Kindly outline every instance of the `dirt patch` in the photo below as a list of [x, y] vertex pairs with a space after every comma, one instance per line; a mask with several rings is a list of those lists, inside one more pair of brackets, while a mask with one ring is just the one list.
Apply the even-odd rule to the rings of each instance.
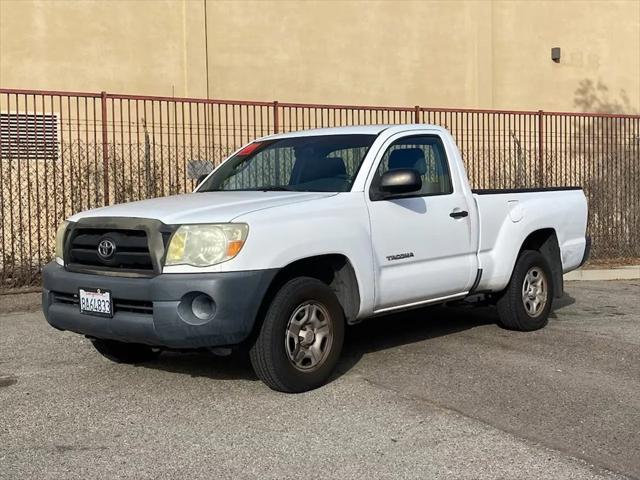
[[30, 292], [28, 293], [16, 293], [0, 295], [0, 314], [23, 312], [30, 312], [39, 310], [41, 307], [41, 292]]
[[631, 257], [629, 258], [597, 259], [591, 259], [582, 267], [585, 269], [608, 269], [624, 267], [629, 266], [640, 265], [640, 258]]

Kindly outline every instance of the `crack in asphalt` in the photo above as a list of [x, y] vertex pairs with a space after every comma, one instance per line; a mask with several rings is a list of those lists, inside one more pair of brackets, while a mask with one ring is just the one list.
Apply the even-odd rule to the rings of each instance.
[[18, 377], [14, 375], [0, 375], [0, 388], [5, 387], [7, 387], [16, 384], [18, 380]]
[[406, 400], [410, 400], [426, 403], [435, 408], [443, 411], [447, 413], [453, 413], [473, 421], [479, 422], [492, 428], [508, 434], [535, 446], [540, 447], [556, 452], [564, 457], [572, 459], [584, 464], [590, 468], [596, 473], [617, 475], [628, 480], [640, 480], [640, 477], [623, 472], [617, 470], [608, 465], [604, 465], [600, 462], [595, 462], [587, 456], [580, 455], [556, 445], [544, 443], [537, 438], [523, 435], [520, 430], [510, 429], [465, 412], [454, 407], [448, 406], [427, 397], [413, 393], [404, 392], [390, 385], [374, 380], [363, 375], [357, 375], [364, 381], [373, 387], [378, 388], [393, 393]]

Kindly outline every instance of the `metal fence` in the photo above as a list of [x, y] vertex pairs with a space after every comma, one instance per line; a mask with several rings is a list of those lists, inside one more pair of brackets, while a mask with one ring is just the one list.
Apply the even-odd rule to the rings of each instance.
[[589, 230], [594, 242], [594, 258], [640, 257], [640, 115], [555, 113], [539, 111], [508, 111], [306, 104], [217, 100], [96, 93], [0, 89], [0, 291], [39, 283], [40, 267], [52, 258], [55, 226], [74, 212], [105, 205], [191, 191], [199, 174], [207, 172], [235, 149], [257, 137], [278, 132], [320, 127], [367, 124], [428, 123], [442, 125], [451, 131], [459, 145], [474, 188], [583, 185], [589, 200]]

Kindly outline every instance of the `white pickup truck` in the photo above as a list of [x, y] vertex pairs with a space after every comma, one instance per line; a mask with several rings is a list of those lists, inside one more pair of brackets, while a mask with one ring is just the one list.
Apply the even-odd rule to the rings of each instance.
[[563, 294], [563, 273], [577, 268], [588, 258], [587, 203], [581, 188], [560, 188], [471, 191], [457, 146], [445, 128], [429, 125], [379, 126], [320, 129], [275, 135], [255, 140], [233, 154], [202, 181], [194, 193], [110, 206], [76, 214], [63, 223], [57, 232], [55, 260], [44, 268], [43, 311], [51, 326], [87, 335], [100, 353], [117, 362], [149, 362], [164, 349], [207, 348], [219, 353], [246, 346], [256, 375], [273, 389], [286, 392], [306, 391], [324, 384], [337, 363], [343, 344], [345, 326], [371, 317], [410, 308], [462, 300], [477, 294], [496, 304], [500, 326], [518, 330], [536, 330], [546, 325], [553, 299]]

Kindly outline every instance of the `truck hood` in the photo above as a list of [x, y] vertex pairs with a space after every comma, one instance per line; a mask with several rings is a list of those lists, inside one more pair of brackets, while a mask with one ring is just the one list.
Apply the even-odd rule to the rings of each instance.
[[227, 192], [212, 192], [192, 193], [152, 199], [104, 207], [79, 213], [69, 218], [70, 221], [77, 221], [86, 217], [126, 217], [156, 219], [166, 224], [226, 223], [241, 215], [255, 211], [293, 203], [304, 202], [334, 196], [333, 192], [317, 192], [229, 191]]

